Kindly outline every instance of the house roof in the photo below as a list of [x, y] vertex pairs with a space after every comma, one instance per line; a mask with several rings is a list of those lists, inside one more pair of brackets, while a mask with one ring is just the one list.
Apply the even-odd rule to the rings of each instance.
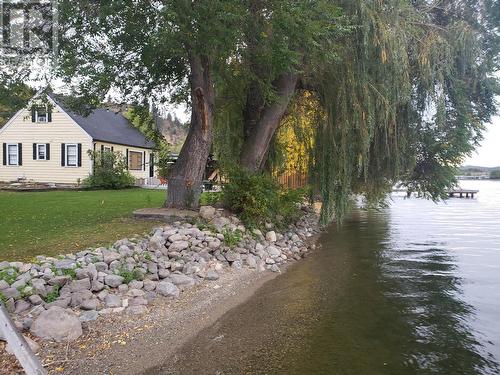
[[60, 98], [53, 94], [49, 94], [49, 97], [58, 105], [82, 128], [92, 137], [94, 141], [100, 141], [130, 146], [145, 148], [155, 148], [154, 142], [148, 139], [121, 114], [108, 109], [99, 108], [94, 110], [87, 116], [80, 115], [66, 108]]

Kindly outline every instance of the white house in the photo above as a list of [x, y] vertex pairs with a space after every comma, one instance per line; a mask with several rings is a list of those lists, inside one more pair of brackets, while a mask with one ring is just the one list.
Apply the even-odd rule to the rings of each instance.
[[[75, 184], [87, 177], [93, 171], [93, 163], [87, 150], [105, 151], [103, 150], [120, 151], [126, 159], [129, 171], [136, 179], [152, 177], [154, 173], [153, 160], [153, 151], [154, 145], [121, 114], [107, 109], [97, 109], [85, 117], [65, 109], [63, 103], [54, 94], [49, 94], [44, 105], [32, 105], [17, 112], [0, 131], [0, 144], [2, 148], [0, 166], [0, 181], [6, 182], [24, 179], [36, 182], [64, 184]], [[36, 102], [41, 103], [39, 97]]]

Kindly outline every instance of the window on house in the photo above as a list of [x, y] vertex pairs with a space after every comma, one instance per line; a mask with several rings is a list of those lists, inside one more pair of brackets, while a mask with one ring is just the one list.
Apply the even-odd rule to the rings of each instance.
[[66, 147], [66, 166], [72, 166], [76, 167], [78, 163], [78, 149], [76, 144], [67, 144]]
[[130, 151], [129, 154], [129, 169], [132, 170], [142, 170], [143, 160], [143, 154], [142, 152]]
[[103, 150], [106, 152], [111, 152], [111, 147], [104, 146]]
[[16, 144], [10, 144], [8, 145], [7, 146], [7, 151], [8, 155], [7, 162], [8, 160], [8, 165], [19, 165], [19, 154], [18, 145]]
[[46, 144], [37, 144], [37, 160], [47, 160], [46, 149]]
[[38, 107], [35, 111], [35, 122], [48, 122], [48, 112], [46, 107]]

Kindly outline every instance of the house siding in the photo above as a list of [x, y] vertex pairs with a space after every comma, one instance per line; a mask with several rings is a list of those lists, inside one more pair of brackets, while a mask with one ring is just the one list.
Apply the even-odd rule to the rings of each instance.
[[[22, 111], [9, 123], [0, 130], [0, 147], [5, 143], [22, 143], [22, 166], [3, 165], [3, 153], [0, 153], [0, 181], [14, 181], [21, 177], [38, 182], [75, 184], [89, 175], [92, 170], [92, 162], [86, 151], [93, 149], [92, 138], [65, 113], [55, 106], [52, 110], [52, 122], [42, 123], [32, 123], [31, 118], [31, 112], [27, 110]], [[81, 167], [61, 167], [61, 143], [70, 144], [82, 144]], [[50, 160], [33, 160], [32, 143], [50, 143]]]
[[101, 151], [101, 146], [108, 147], [113, 147], [113, 152], [121, 152], [124, 158], [126, 156], [128, 148], [129, 152], [133, 151], [138, 152], [145, 153], [146, 158], [142, 161], [145, 162], [145, 167], [141, 170], [128, 170], [135, 178], [149, 178], [149, 165], [150, 155], [152, 152], [152, 150], [146, 148], [142, 148], [133, 146], [129, 146], [121, 145], [107, 142], [95, 141], [95, 151]]

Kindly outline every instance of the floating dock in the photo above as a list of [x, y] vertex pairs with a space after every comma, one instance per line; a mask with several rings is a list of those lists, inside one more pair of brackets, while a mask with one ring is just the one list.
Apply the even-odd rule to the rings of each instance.
[[468, 198], [474, 198], [474, 195], [478, 193], [480, 191], [478, 190], [458, 189], [453, 190], [448, 192], [449, 197]]

